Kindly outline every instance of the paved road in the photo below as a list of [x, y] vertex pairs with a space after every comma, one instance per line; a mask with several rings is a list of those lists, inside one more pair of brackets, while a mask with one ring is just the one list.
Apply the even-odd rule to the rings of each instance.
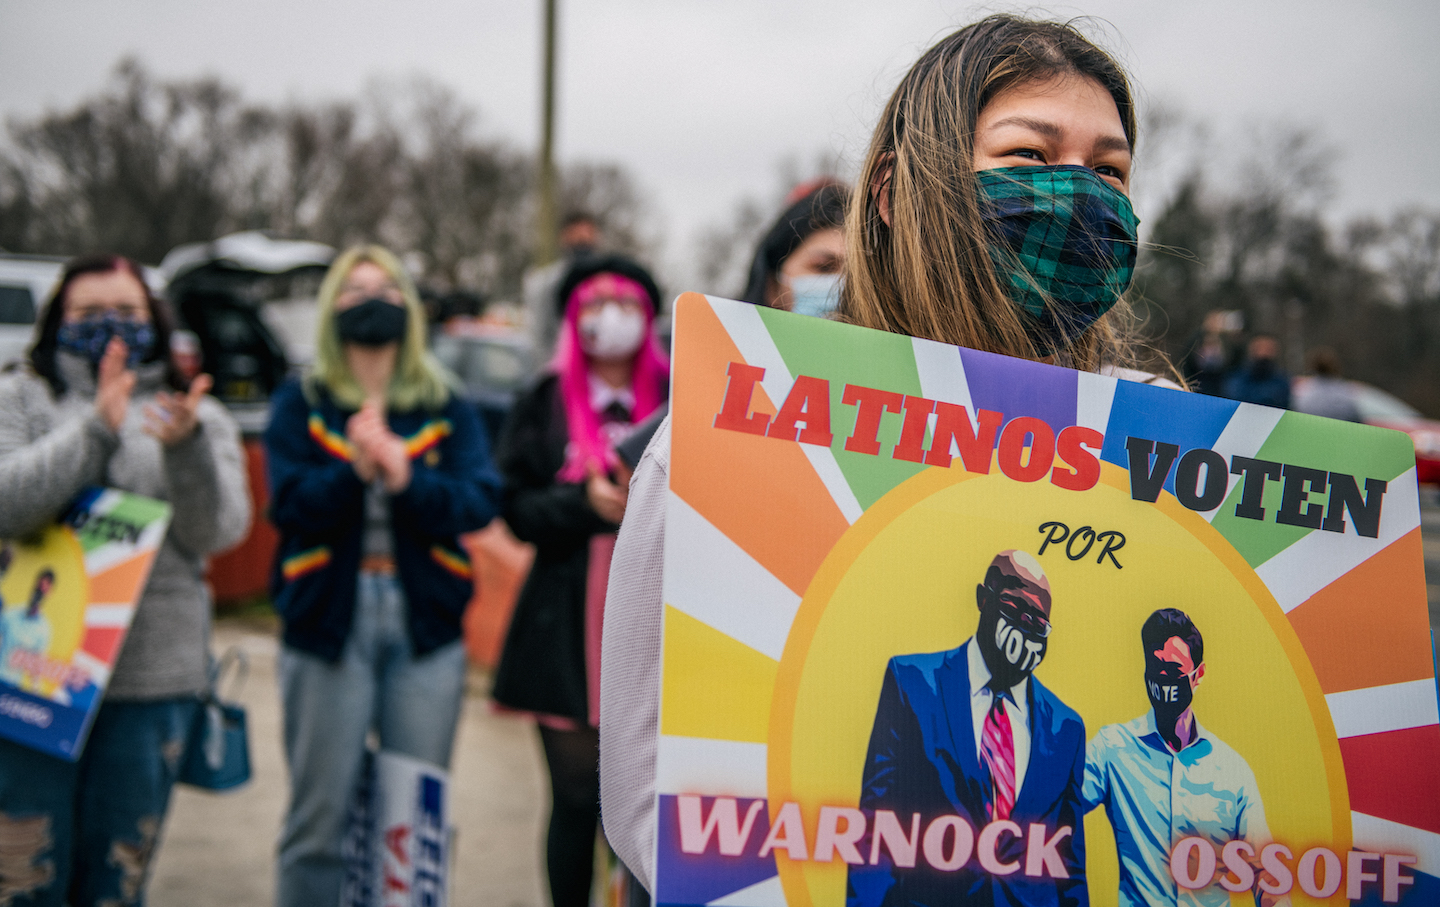
[[[248, 786], [232, 793], [215, 795], [180, 786], [175, 796], [147, 901], [153, 907], [265, 907], [273, 902], [274, 846], [285, 803], [287, 782], [280, 745], [280, 721], [275, 673], [276, 644], [273, 631], [221, 620], [216, 626], [216, 649], [238, 644], [249, 656], [252, 675], [242, 694], [251, 739], [254, 777]], [[485, 677], [475, 673], [465, 702], [452, 768], [452, 808], [457, 829], [451, 904], [460, 907], [541, 907], [548, 903], [541, 874], [542, 818], [549, 802], [542, 757], [532, 725], [526, 720], [492, 714], [485, 696]]]
[[[178, 789], [150, 890], [152, 907], [266, 907], [272, 900], [274, 843], [286, 796], [286, 779], [281, 755], [278, 704], [274, 670], [276, 647], [273, 631], [222, 620], [215, 629], [217, 650], [239, 644], [249, 655], [253, 671], [242, 698], [248, 709], [255, 778], [245, 789], [227, 795], [211, 795], [185, 788]], [[542, 755], [529, 722], [493, 714], [486, 703], [484, 676], [476, 673], [466, 701], [453, 765], [453, 809], [458, 827], [452, 903], [458, 907], [542, 907], [547, 903], [541, 873], [542, 817], [547, 805]], [[1440, 494], [1428, 492], [1422, 500], [1423, 534], [1431, 625], [1440, 629]]]

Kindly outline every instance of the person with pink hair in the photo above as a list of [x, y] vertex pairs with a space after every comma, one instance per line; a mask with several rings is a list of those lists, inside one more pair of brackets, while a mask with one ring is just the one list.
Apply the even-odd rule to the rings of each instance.
[[535, 713], [550, 776], [553, 801], [545, 847], [551, 902], [558, 907], [588, 904], [599, 810], [598, 741], [599, 650], [604, 601], [615, 534], [626, 507], [629, 474], [613, 448], [630, 429], [668, 399], [669, 363], [654, 336], [653, 323], [661, 294], [647, 271], [629, 259], [614, 255], [582, 261], [567, 273], [556, 294], [562, 322], [554, 358], [534, 388], [516, 401], [497, 447], [497, 462], [505, 478], [503, 515], [515, 535], [537, 546], [534, 564], [518, 600], [494, 684], [493, 697], [502, 707]]

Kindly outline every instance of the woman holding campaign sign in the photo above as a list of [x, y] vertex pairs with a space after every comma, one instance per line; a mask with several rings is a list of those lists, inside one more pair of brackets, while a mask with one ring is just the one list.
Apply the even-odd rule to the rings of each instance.
[[[908, 72], [887, 105], [869, 148], [847, 219], [845, 280], [836, 317], [853, 324], [1092, 372], [1133, 365], [1129, 310], [1123, 299], [1136, 263], [1137, 223], [1128, 196], [1137, 125], [1128, 80], [1120, 67], [1072, 26], [1001, 15], [967, 26], [937, 43]], [[658, 820], [654, 782], [658, 764], [661, 595], [670, 441], [669, 425], [662, 426], [637, 469], [613, 567], [618, 578], [608, 600], [602, 693], [602, 789], [607, 833], [621, 859], [653, 890]], [[850, 896], [853, 903], [887, 903], [888, 881], [868, 878]], [[1040, 893], [1037, 903], [1084, 902], [1084, 882]], [[1002, 899], [987, 887], [978, 903]]]
[[[108, 486], [170, 503], [171, 524], [153, 566], [84, 749], [77, 762], [67, 762], [6, 740], [0, 741], [0, 835], [8, 857], [0, 863], [0, 890], [11, 904], [88, 904], [132, 902], [142, 894], [199, 696], [206, 689], [210, 602], [203, 578], [205, 556], [241, 541], [250, 525], [250, 504], [237, 427], [220, 403], [207, 396], [209, 376], [183, 381], [168, 354], [173, 321], [165, 305], [149, 292], [138, 264], [121, 256], [101, 255], [69, 261], [38, 324], [27, 364], [0, 384], [0, 539], [28, 538], [58, 519], [85, 486]], [[7, 685], [58, 660], [58, 638], [39, 626], [52, 602], [76, 576], [46, 569], [36, 578], [28, 600], [5, 603], [0, 678]], [[37, 659], [19, 664], [28, 637]]]
[[609, 256], [576, 264], [562, 280], [557, 297], [563, 323], [555, 358], [541, 381], [515, 404], [496, 455], [506, 479], [505, 519], [518, 537], [537, 545], [536, 560], [518, 601], [494, 685], [494, 697], [501, 705], [537, 714], [553, 794], [546, 853], [551, 900], [557, 905], [588, 904], [599, 810], [597, 721], [599, 632], [615, 531], [626, 511], [625, 474], [613, 447], [634, 423], [645, 418], [667, 399], [668, 363], [651, 330], [661, 294], [647, 271], [625, 257]]
[[485, 526], [497, 510], [499, 482], [492, 469], [483, 431], [473, 410], [452, 392], [448, 378], [425, 349], [425, 318], [415, 287], [395, 256], [381, 247], [363, 244], [339, 255], [320, 288], [316, 365], [308, 376], [277, 391], [265, 437], [272, 494], [271, 517], [282, 534], [271, 586], [283, 624], [280, 679], [292, 797], [280, 844], [277, 903], [288, 906], [337, 903], [345, 873], [342, 848], [348, 806], [361, 776], [367, 737], [374, 730], [381, 748], [448, 767], [464, 689], [465, 663], [459, 619], [473, 592], [471, 567], [458, 536]]
[[[743, 299], [752, 304], [820, 317], [829, 317], [838, 305], [845, 252], [843, 226], [849, 194], [847, 189], [829, 178], [822, 178], [796, 186], [787, 197], [785, 209], [760, 241], [754, 255]], [[616, 448], [623, 463], [633, 470], [653, 435], [670, 410], [663, 404]]]

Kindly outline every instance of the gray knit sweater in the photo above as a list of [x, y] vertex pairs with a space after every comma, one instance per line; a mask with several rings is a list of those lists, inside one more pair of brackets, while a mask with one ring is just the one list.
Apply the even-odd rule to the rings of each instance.
[[64, 350], [57, 352], [57, 365], [69, 389], [57, 401], [46, 381], [27, 370], [0, 377], [0, 538], [24, 537], [54, 520], [83, 485], [104, 485], [168, 501], [174, 513], [107, 690], [108, 700], [150, 700], [195, 694], [205, 687], [210, 614], [209, 595], [203, 579], [205, 555], [239, 543], [247, 533], [252, 509], [237, 426], [224, 407], [212, 398], [202, 400], [197, 428], [190, 438], [168, 448], [142, 431], [144, 408], [163, 388], [163, 367], [157, 363], [142, 365], [124, 423], [114, 433], [94, 411], [95, 380], [89, 362]]

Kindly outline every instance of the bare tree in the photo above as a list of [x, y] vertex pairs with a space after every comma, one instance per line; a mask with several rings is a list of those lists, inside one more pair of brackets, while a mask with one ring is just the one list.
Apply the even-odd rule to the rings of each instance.
[[776, 161], [770, 188], [759, 195], [748, 194], [736, 200], [726, 219], [704, 226], [695, 243], [695, 276], [706, 291], [736, 297], [744, 292], [756, 249], [765, 232], [782, 212], [786, 198], [800, 184], [822, 177], [834, 178], [843, 183], [849, 182], [848, 169], [838, 155], [821, 150], [811, 156], [809, 164], [804, 164], [798, 156], [787, 156]]
[[180, 242], [206, 239], [238, 225], [232, 201], [253, 181], [231, 150], [253, 142], [266, 127], [265, 115], [241, 104], [237, 94], [214, 80], [158, 84], [132, 59], [118, 66], [107, 91], [67, 113], [50, 113], [33, 122], [9, 124], [13, 148], [0, 167], [7, 181], [0, 189], [0, 204], [8, 215], [0, 242], [10, 248], [72, 253], [91, 248], [111, 248], [153, 262]]
[[1331, 194], [1334, 152], [1312, 132], [1291, 126], [1251, 130], [1255, 141], [1236, 158], [1194, 159], [1187, 174], [1177, 183], [1150, 230], [1137, 273], [1137, 293], [1147, 325], [1174, 359], [1185, 356], [1205, 315], [1211, 309], [1240, 309], [1250, 330], [1276, 333], [1286, 341], [1291, 366], [1300, 368], [1306, 351], [1320, 344], [1337, 349], [1352, 376], [1383, 386], [1429, 411], [1440, 412], [1440, 266], [1440, 213], [1410, 210], [1386, 222], [1361, 217], [1338, 229], [1324, 211]]
[[400, 219], [408, 247], [423, 252], [428, 262], [426, 279], [450, 289], [464, 284], [490, 291], [517, 285], [529, 247], [524, 243], [530, 217], [525, 204], [530, 185], [527, 159], [499, 143], [481, 143], [473, 137], [476, 116], [451, 91], [429, 82], [412, 83], [408, 104], [396, 132], [411, 139], [401, 168], [403, 209]]
[[697, 269], [701, 287], [720, 295], [737, 297], [743, 294], [757, 243], [775, 215], [775, 205], [762, 203], [748, 196], [737, 201], [727, 222], [707, 226], [702, 232], [697, 243]]
[[[152, 262], [180, 243], [214, 238], [237, 229], [253, 228], [343, 246], [359, 241], [380, 241], [425, 264], [420, 277], [445, 290], [463, 287], [489, 294], [516, 295], [532, 254], [534, 173], [531, 158], [502, 141], [477, 137], [477, 114], [447, 88], [424, 80], [376, 84], [361, 100], [265, 107], [244, 104], [237, 92], [214, 80], [158, 82], [135, 60], [126, 60], [101, 92], [69, 110], [8, 124], [9, 147], [0, 147], [0, 248], [66, 254], [104, 247]], [[599, 218], [615, 247], [638, 253], [649, 251], [655, 240], [643, 231], [648, 210], [630, 173], [615, 164], [587, 163], [568, 166], [562, 171], [562, 198], [567, 205], [587, 209]]]
[[1410, 209], [1393, 216], [1384, 238], [1387, 269], [1392, 277], [1398, 301], [1403, 307], [1423, 309], [1440, 307], [1440, 212]]
[[585, 212], [595, 217], [609, 248], [643, 258], [654, 254], [659, 241], [647, 227], [652, 215], [630, 173], [621, 166], [609, 163], [577, 162], [561, 167], [559, 193], [561, 212]]
[[1416, 372], [1408, 376], [1403, 391], [1408, 399], [1432, 414], [1440, 414], [1440, 212], [1410, 209], [1393, 216], [1382, 239], [1383, 259], [1393, 294], [1401, 310], [1405, 351], [1418, 365]]

